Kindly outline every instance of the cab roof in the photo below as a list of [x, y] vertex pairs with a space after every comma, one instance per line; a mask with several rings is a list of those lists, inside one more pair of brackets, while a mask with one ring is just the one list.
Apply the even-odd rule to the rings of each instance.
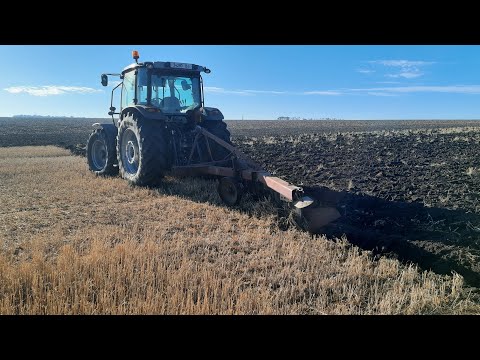
[[150, 64], [154, 69], [179, 70], [177, 71], [199, 72], [197, 73], [204, 72], [209, 73], [210, 71], [206, 67], [194, 64], [174, 62], [162, 62], [159, 61], [155, 62], [151, 62], [135, 63], [131, 64], [123, 69], [122, 74], [132, 69], [139, 68], [148, 67]]

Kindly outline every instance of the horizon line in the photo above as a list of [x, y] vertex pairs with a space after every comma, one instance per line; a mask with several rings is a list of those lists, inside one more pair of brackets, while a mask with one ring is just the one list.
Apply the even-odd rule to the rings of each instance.
[[[241, 118], [235, 119], [236, 118], [223, 119], [226, 121], [277, 121], [281, 122], [294, 121], [480, 121], [480, 118], [383, 118], [369, 119], [347, 118], [330, 118], [314, 118], [280, 119], [276, 118], [262, 119], [251, 118], [249, 119]], [[103, 119], [110, 122], [112, 118], [108, 117], [87, 117], [83, 116], [61, 115], [38, 115], [18, 114], [20, 115], [4, 116], [0, 116], [0, 119], [19, 119], [26, 118], [30, 119], [34, 118], [45, 119], [63, 118], [88, 120], [89, 119]]]

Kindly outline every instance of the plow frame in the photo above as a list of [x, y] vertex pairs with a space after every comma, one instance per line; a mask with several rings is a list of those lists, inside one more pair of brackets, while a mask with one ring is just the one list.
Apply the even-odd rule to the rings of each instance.
[[[226, 177], [235, 179], [245, 184], [251, 189], [255, 189], [257, 185], [261, 184], [279, 195], [281, 200], [288, 202], [301, 202], [306, 200], [302, 188], [291, 184], [277, 177], [272, 176], [270, 173], [262, 169], [261, 166], [249, 159], [245, 154], [235, 147], [209, 132], [202, 127], [197, 125], [194, 130], [196, 133], [193, 145], [186, 165], [172, 167], [171, 174], [175, 176], [194, 176], [211, 175], [221, 177]], [[228, 155], [223, 160], [214, 160], [209, 141], [213, 141], [228, 151]], [[193, 159], [198, 158], [205, 158], [206, 154], [211, 161], [201, 162], [194, 162]], [[199, 145], [203, 138], [206, 145], [207, 154], [204, 153]]]

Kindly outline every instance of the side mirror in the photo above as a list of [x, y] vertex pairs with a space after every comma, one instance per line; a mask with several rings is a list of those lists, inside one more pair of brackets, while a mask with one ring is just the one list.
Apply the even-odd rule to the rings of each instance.
[[101, 77], [101, 83], [103, 86], [107, 86], [108, 84], [108, 76], [106, 74], [102, 74]]

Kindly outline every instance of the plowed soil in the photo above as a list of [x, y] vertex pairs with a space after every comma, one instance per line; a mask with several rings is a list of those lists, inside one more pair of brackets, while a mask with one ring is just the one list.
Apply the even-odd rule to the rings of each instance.
[[340, 236], [344, 233], [350, 241], [362, 247], [392, 254], [400, 259], [443, 274], [455, 271], [463, 275], [467, 282], [476, 287], [480, 286], [480, 126], [465, 126], [421, 129], [421, 122], [413, 123], [411, 129], [397, 130], [378, 130], [365, 132], [320, 132], [291, 136], [267, 135], [237, 139], [237, 146], [271, 172], [297, 185], [303, 185], [306, 191], [327, 205], [335, 205], [343, 216], [323, 230], [328, 236]]

